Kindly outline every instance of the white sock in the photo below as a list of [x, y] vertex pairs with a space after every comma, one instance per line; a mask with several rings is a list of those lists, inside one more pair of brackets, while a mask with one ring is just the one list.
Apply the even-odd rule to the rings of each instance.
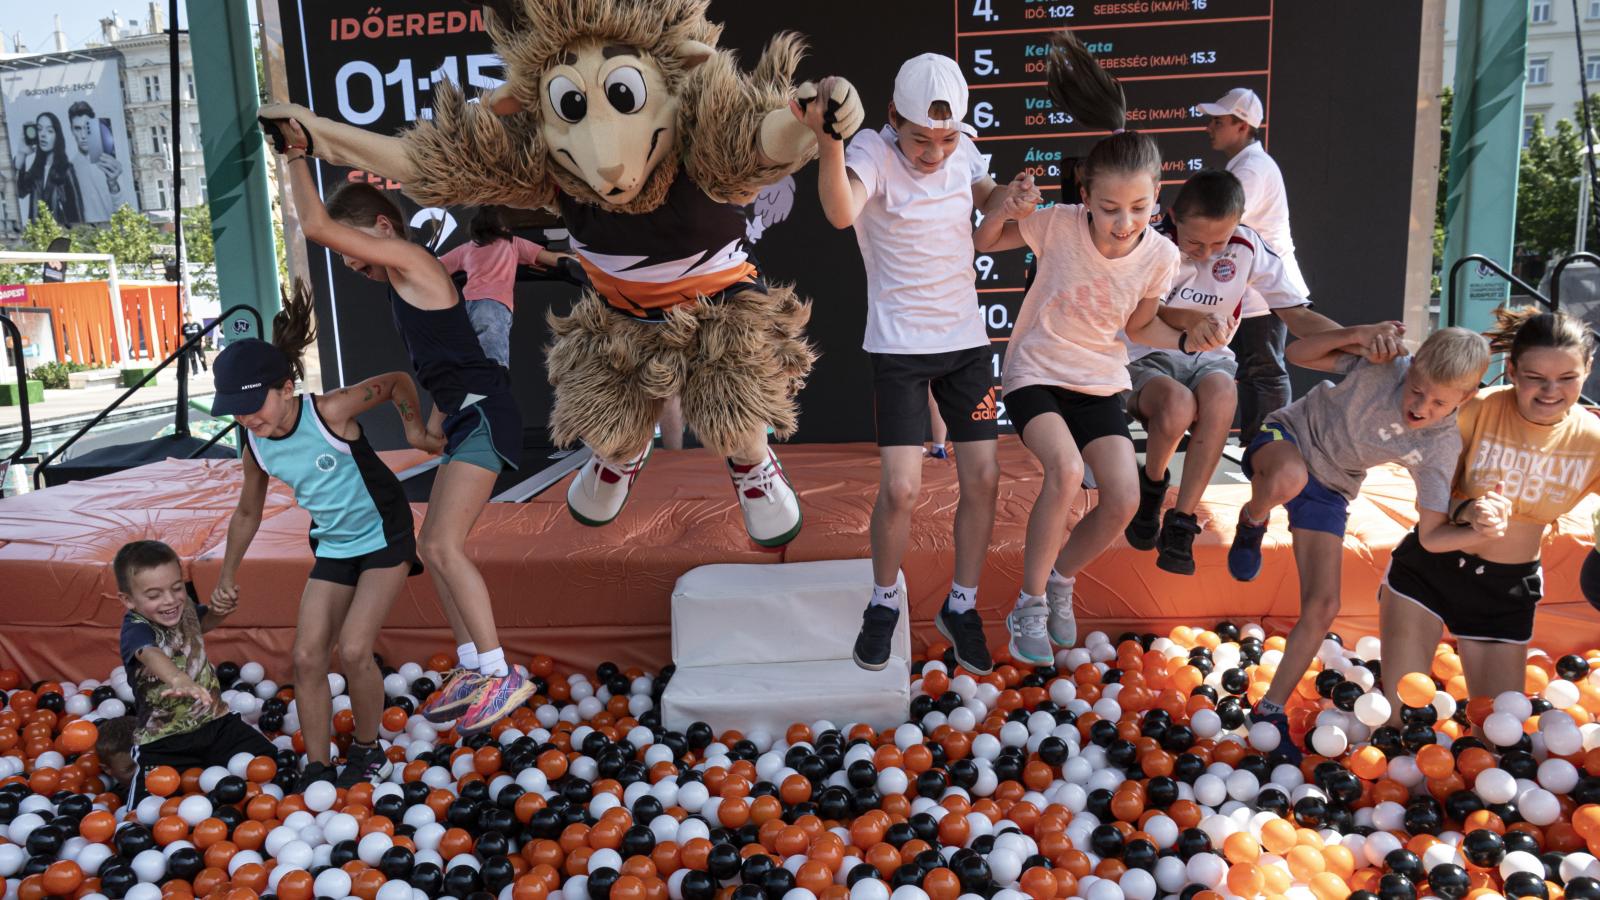
[[1075, 585], [1076, 576], [1069, 577], [1063, 576], [1058, 572], [1052, 568], [1046, 584], [1071, 591]]
[[898, 585], [885, 587], [875, 585], [870, 605], [882, 606], [898, 610], [901, 604], [901, 598]]
[[1024, 591], [1020, 591], [1016, 604], [1016, 608], [1021, 608], [1028, 605], [1036, 603], [1044, 603], [1046, 598], [1040, 595], [1031, 595]]
[[484, 651], [479, 654], [479, 673], [491, 677], [502, 677], [509, 674], [509, 667], [506, 661], [503, 648], [497, 647], [491, 650]]
[[947, 598], [946, 605], [950, 612], [958, 614], [975, 609], [976, 603], [976, 588], [965, 586], [952, 582], [952, 586]]
[[474, 642], [470, 641], [458, 646], [458, 659], [460, 667], [467, 670], [477, 670], [480, 665], [480, 657]]

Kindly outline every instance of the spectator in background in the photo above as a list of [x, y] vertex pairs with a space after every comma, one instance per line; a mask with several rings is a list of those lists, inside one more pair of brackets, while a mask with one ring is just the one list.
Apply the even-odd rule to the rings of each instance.
[[[1237, 177], [1243, 186], [1246, 204], [1240, 223], [1256, 231], [1281, 261], [1287, 283], [1302, 298], [1310, 294], [1295, 257], [1287, 199], [1281, 171], [1258, 140], [1265, 112], [1260, 98], [1248, 88], [1235, 88], [1213, 103], [1200, 103], [1198, 109], [1210, 118], [1206, 127], [1212, 148], [1227, 156], [1226, 169]], [[1247, 313], [1229, 345], [1238, 361], [1237, 386], [1241, 446], [1248, 446], [1268, 415], [1292, 402], [1292, 389], [1284, 358], [1287, 333], [1283, 319], [1269, 313], [1264, 303], [1252, 303], [1253, 313]]]

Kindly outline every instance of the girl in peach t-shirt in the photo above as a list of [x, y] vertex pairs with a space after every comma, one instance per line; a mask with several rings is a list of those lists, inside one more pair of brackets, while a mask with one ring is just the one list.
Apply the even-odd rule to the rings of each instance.
[[[1009, 203], [1003, 212], [986, 218], [973, 236], [979, 252], [1029, 247], [1038, 259], [1038, 273], [1025, 298], [1007, 350], [1003, 386], [1006, 409], [1023, 442], [1044, 466], [1044, 482], [1028, 523], [1021, 595], [1007, 621], [1012, 656], [1039, 665], [1052, 664], [1054, 646], [1070, 646], [1077, 638], [1072, 602], [1075, 575], [1121, 533], [1136, 511], [1139, 494], [1136, 459], [1120, 394], [1130, 388], [1125, 347], [1118, 332], [1149, 346], [1198, 352], [1220, 346], [1224, 339], [1218, 323], [1208, 318], [1187, 332], [1178, 332], [1156, 317], [1158, 302], [1168, 292], [1181, 260], [1177, 248], [1148, 225], [1155, 210], [1161, 163], [1160, 150], [1148, 135], [1124, 130], [1125, 112], [1122, 88], [1068, 31], [1053, 35], [1048, 74], [1053, 102], [1089, 128], [1113, 131], [1090, 151], [1079, 172], [1081, 204], [1058, 205], [1030, 213]], [[1099, 501], [1062, 542], [1067, 512], [1081, 486], [1085, 466], [1093, 470], [1099, 490]]]

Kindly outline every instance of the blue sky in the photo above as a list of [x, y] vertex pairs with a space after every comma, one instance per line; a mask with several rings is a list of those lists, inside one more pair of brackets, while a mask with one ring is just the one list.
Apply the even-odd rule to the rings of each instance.
[[[69, 49], [81, 49], [87, 42], [101, 40], [100, 19], [111, 15], [113, 11], [119, 12], [125, 23], [129, 20], [138, 21], [142, 30], [148, 18], [148, 0], [58, 0], [54, 3], [26, 2], [22, 0], [10, 0], [0, 4], [0, 33], [4, 33], [4, 49], [14, 53], [13, 38], [19, 31], [30, 52], [47, 52], [53, 49], [54, 16], [59, 15], [63, 32]], [[164, 11], [169, 8], [169, 0], [157, 0]], [[251, 0], [252, 18], [255, 2]]]

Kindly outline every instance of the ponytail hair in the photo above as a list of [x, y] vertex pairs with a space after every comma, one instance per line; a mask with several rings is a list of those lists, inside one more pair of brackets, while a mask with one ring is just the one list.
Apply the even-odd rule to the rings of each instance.
[[306, 349], [316, 338], [315, 312], [313, 294], [305, 281], [296, 281], [293, 291], [283, 293], [280, 311], [274, 316], [272, 324], [272, 344], [287, 358], [295, 381], [302, 381], [305, 376], [303, 356]]
[[496, 206], [482, 206], [477, 209], [469, 227], [469, 235], [472, 242], [479, 246], [486, 246], [500, 240], [509, 240], [514, 236], [506, 224], [502, 207]]
[[1564, 313], [1543, 311], [1534, 305], [1515, 308], [1500, 307], [1495, 310], [1496, 325], [1484, 335], [1490, 340], [1491, 351], [1498, 353], [1507, 353], [1510, 364], [1516, 366], [1525, 351], [1540, 348], [1557, 348], [1577, 351], [1586, 366], [1597, 352], [1595, 338], [1583, 321]]
[[1085, 191], [1089, 191], [1096, 176], [1119, 174], [1146, 174], [1155, 182], [1159, 181], [1161, 169], [1160, 151], [1154, 140], [1145, 134], [1125, 130], [1127, 104], [1122, 84], [1103, 69], [1079, 39], [1069, 31], [1063, 30], [1051, 35], [1047, 67], [1047, 84], [1053, 104], [1090, 129], [1112, 131], [1111, 135], [1096, 143], [1080, 168], [1079, 181]]

